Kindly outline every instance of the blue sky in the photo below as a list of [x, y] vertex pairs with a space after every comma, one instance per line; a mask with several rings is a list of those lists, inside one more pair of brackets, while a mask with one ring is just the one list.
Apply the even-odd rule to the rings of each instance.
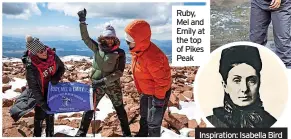
[[44, 40], [80, 40], [79, 23], [77, 13], [80, 9], [86, 8], [88, 12], [87, 17], [88, 15], [87, 21], [89, 33], [92, 38], [98, 37], [106, 24], [111, 24], [115, 27], [118, 37], [123, 37], [124, 32], [124, 28], [128, 23], [134, 19], [145, 19], [150, 23], [152, 30], [152, 38], [160, 40], [170, 40], [172, 31], [171, 20], [172, 13], [171, 9], [172, 5], [180, 5], [184, 3], [75, 3], [69, 2], [71, 3], [3, 3], [3, 8], [2, 12], [3, 16], [3, 36], [24, 37], [28, 34], [41, 38]]

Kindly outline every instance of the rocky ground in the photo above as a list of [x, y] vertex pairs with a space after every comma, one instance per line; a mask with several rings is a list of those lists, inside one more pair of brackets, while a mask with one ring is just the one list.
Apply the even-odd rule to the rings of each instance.
[[[212, 51], [216, 49], [225, 44], [238, 41], [249, 41], [250, 17], [250, 9], [251, 5], [250, 4], [250, 0], [211, 0], [211, 51]], [[268, 44], [265, 46], [272, 50], [274, 46], [273, 37], [273, 29], [272, 24], [270, 24], [268, 32]]]
[[[15, 123], [10, 116], [9, 109], [13, 104], [15, 97], [17, 96], [25, 89], [25, 85], [14, 84], [15, 79], [25, 79], [25, 70], [21, 62], [3, 62], [2, 91], [6, 96], [10, 95], [5, 93], [17, 93], [14, 97], [6, 98], [8, 97], [2, 99], [3, 103], [2, 105], [3, 111], [2, 115], [3, 117], [3, 126], [2, 132], [4, 137], [11, 137], [32, 136], [34, 111], [32, 111]], [[176, 109], [181, 109], [180, 102], [194, 102], [193, 89], [192, 85], [198, 68], [196, 67], [172, 67], [172, 72], [173, 82], [172, 87], [173, 91], [169, 103], [170, 108], [176, 107]], [[130, 65], [127, 65], [125, 70], [124, 75], [121, 79], [124, 94], [123, 98], [124, 98], [125, 109], [127, 112], [131, 130], [133, 135], [137, 133], [139, 128], [139, 95], [135, 87], [130, 69]], [[198, 127], [206, 127], [205, 123], [200, 119], [189, 118], [189, 116], [171, 112], [169, 108], [165, 114], [162, 126], [178, 134], [182, 134], [179, 132], [184, 128], [188, 129], [187, 135], [183, 136], [194, 136], [194, 129]], [[91, 62], [84, 59], [80, 61], [66, 61], [65, 64], [67, 69], [62, 80], [65, 82], [72, 82], [76, 81], [90, 84], [90, 81], [88, 77], [91, 65]], [[107, 115], [107, 117], [103, 120], [92, 121], [91, 125], [96, 124], [96, 133], [100, 134], [105, 137], [121, 136], [121, 129], [119, 125], [119, 121], [115, 112], [115, 110]], [[55, 119], [55, 126], [64, 125], [77, 129], [81, 119], [82, 113], [73, 113], [71, 114], [58, 114]], [[90, 126], [89, 133], [90, 135], [92, 133], [92, 129]], [[58, 133], [56, 136], [60, 136]], [[100, 108], [101, 112], [102, 108]]]

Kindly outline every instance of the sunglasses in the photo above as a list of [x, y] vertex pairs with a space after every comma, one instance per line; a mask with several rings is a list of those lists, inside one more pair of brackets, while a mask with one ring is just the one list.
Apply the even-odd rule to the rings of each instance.
[[127, 45], [130, 45], [131, 42], [130, 42], [126, 40]]
[[47, 52], [47, 51], [46, 47], [45, 49], [43, 49], [37, 52], [37, 53], [42, 54]]
[[114, 37], [104, 37], [105, 40], [114, 40], [116, 38]]

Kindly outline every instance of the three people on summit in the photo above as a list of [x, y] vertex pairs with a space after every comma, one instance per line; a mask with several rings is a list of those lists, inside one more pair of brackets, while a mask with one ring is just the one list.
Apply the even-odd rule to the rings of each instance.
[[[136, 137], [159, 137], [161, 134], [161, 126], [163, 118], [171, 92], [171, 71], [167, 57], [154, 43], [150, 41], [151, 37], [151, 31], [150, 26], [145, 20], [133, 20], [125, 29], [125, 36], [132, 58], [132, 64], [131, 64], [134, 81], [137, 89], [140, 94], [140, 113], [141, 117], [140, 122], [140, 129]], [[47, 103], [48, 83], [57, 84], [61, 78], [65, 71], [64, 64], [55, 53], [55, 51], [42, 43], [39, 39], [28, 36], [26, 39], [26, 44], [27, 50], [22, 58], [23, 62], [26, 66], [26, 78], [28, 83], [28, 87], [15, 102], [10, 111], [12, 117], [16, 122], [24, 115], [34, 108], [36, 113], [34, 119], [34, 131], [33, 136], [40, 137], [42, 132], [42, 123], [45, 118], [46, 122], [46, 136], [50, 137], [54, 135], [54, 115], [49, 113], [50, 109]], [[128, 118], [123, 103], [123, 95], [121, 87], [120, 78], [122, 77], [126, 62], [126, 56], [124, 50], [120, 48], [120, 41], [116, 34], [114, 27], [107, 25], [96, 41], [89, 36], [87, 29], [86, 18], [87, 11], [85, 9], [78, 12], [81, 37], [84, 42], [94, 53], [94, 57], [92, 70], [90, 76], [92, 83], [94, 98], [94, 107], [96, 107], [105, 94], [109, 97], [116, 111], [120, 124], [122, 130], [123, 136], [128, 137], [132, 136], [130, 131]], [[94, 112], [93, 110], [84, 112], [79, 129], [76, 136], [85, 137], [88, 131]]]

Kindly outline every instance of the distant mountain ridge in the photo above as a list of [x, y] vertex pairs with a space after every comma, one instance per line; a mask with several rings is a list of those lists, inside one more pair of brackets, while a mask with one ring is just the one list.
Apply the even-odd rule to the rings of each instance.
[[[62, 56], [75, 55], [86, 56], [91, 57], [93, 54], [91, 50], [86, 46], [82, 40], [56, 40], [54, 41], [41, 41], [45, 44], [53, 48], [56, 48], [58, 56]], [[2, 36], [2, 44], [3, 48], [2, 49], [3, 53], [3, 57], [13, 57], [20, 58], [25, 50], [26, 50], [25, 37], [21, 38], [5, 36]], [[171, 60], [172, 50], [172, 40], [158, 40], [152, 39], [153, 43], [154, 43], [168, 56], [169, 60]], [[120, 39], [121, 44], [120, 47], [121, 48], [127, 53], [127, 59], [130, 59], [129, 50], [125, 40], [124, 39]]]

